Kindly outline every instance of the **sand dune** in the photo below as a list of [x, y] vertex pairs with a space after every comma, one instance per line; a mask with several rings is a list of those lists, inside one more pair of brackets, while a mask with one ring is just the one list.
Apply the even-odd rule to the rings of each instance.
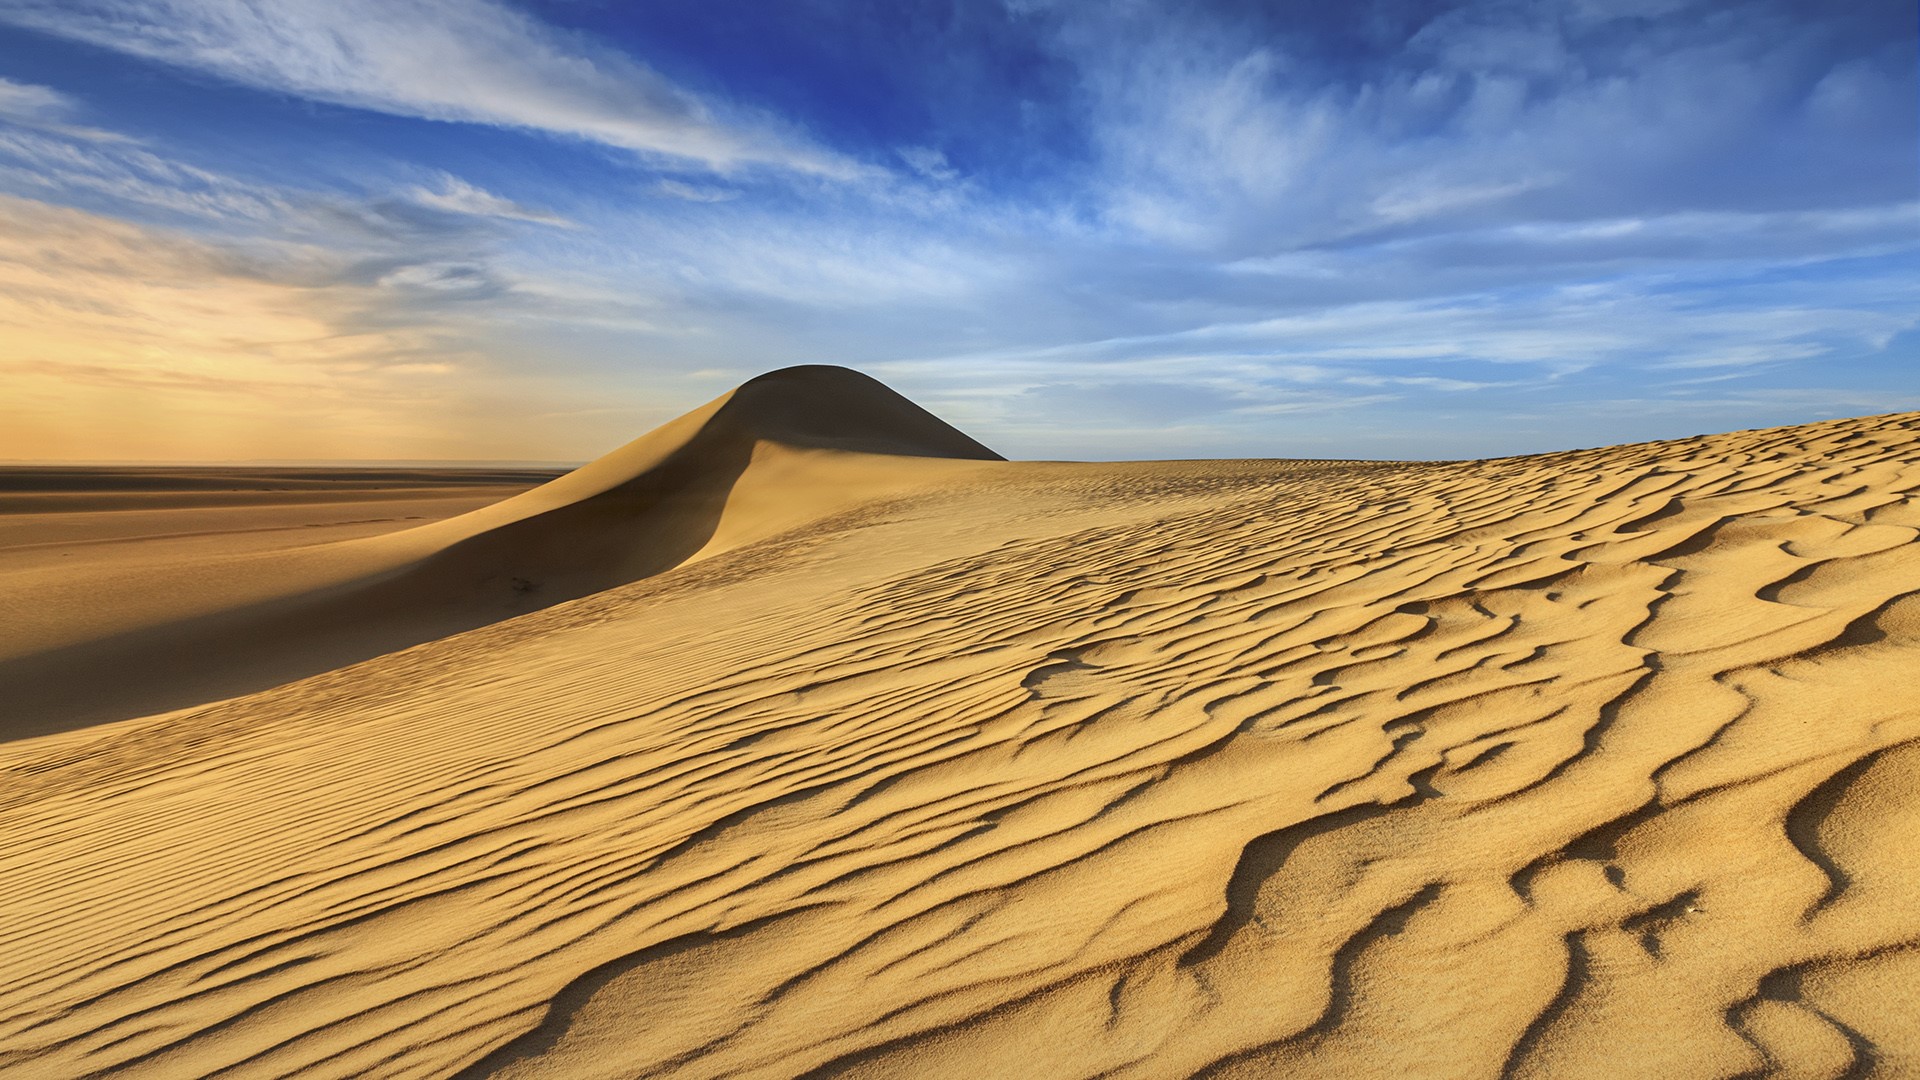
[[1889, 416], [1525, 458], [1459, 463], [1009, 463], [859, 377], [810, 368], [759, 380], [571, 476], [471, 515], [277, 557], [391, 590], [340, 625], [530, 577], [537, 600], [492, 593], [477, 628], [244, 697], [0, 746], [0, 1074], [26, 1076], [1462, 1076], [1902, 1076], [1920, 1073], [1920, 544], [1920, 415]]
[[[22, 542], [1, 548], [0, 699], [15, 703], [0, 725], [0, 738], [42, 734], [258, 690], [624, 584], [942, 475], [944, 460], [998, 459], [992, 452], [867, 376], [843, 369], [798, 367], [764, 376], [582, 468], [522, 494], [426, 525], [330, 543], [247, 545], [275, 527], [262, 507], [300, 506], [360, 477], [347, 474], [318, 479], [265, 474], [276, 494], [225, 492], [231, 475], [92, 471], [62, 489], [59, 473], [19, 471], [15, 509], [58, 512], [20, 515]], [[182, 552], [150, 542], [115, 548], [111, 561], [74, 573], [75, 529], [97, 533], [130, 515], [98, 512], [156, 505], [238, 510], [204, 543]]]

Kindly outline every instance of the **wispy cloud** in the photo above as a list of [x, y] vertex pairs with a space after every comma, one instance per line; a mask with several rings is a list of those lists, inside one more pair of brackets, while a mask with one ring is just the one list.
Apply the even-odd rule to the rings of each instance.
[[775, 119], [694, 95], [626, 54], [550, 27], [516, 8], [491, 0], [161, 0], [2, 0], [1, 21], [165, 63], [202, 71], [256, 88], [397, 115], [518, 128], [578, 138], [647, 155], [725, 170], [758, 164], [842, 179], [863, 170], [849, 159], [817, 146]]
[[[322, 134], [326, 151], [236, 154], [184, 125], [117, 141], [84, 135], [113, 87], [0, 85], [0, 190], [91, 211], [97, 224], [192, 241], [212, 264], [173, 263], [122, 252], [112, 264], [179, 284], [200, 275], [242, 310], [310, 318], [304, 340], [371, 343], [394, 354], [376, 378], [285, 354], [307, 384], [400, 393], [418, 380], [502, 387], [576, 385], [534, 415], [573, 416], [566, 443], [519, 456], [578, 457], [771, 366], [817, 361], [862, 365], [1014, 455], [1474, 454], [1663, 434], [1653, 423], [1750, 425], [1912, 384], [1920, 321], [1920, 203], [1913, 182], [1912, 34], [1889, 33], [1860, 8], [1575, 0], [1338, 6], [1022, 2], [884, 27], [827, 4], [768, 9], [795, 63], [758, 82], [765, 51], [714, 58], [712, 35], [668, 49], [669, 19], [622, 36], [617, 5], [575, 20], [606, 35], [554, 28], [518, 0], [0, 0], [3, 21], [198, 72], [189, 98], [261, 106], [242, 85], [407, 117], [463, 122], [422, 139], [356, 143], [365, 133], [421, 130], [324, 109], [276, 110], [274, 121]], [[76, 314], [148, 294], [104, 271], [88, 288], [18, 279], [15, 291], [132, 350], [73, 360], [73, 384], [148, 377], [183, 395], [205, 344], [192, 297], [179, 297], [178, 350], [161, 350], [171, 301], [114, 323]], [[525, 129], [634, 153], [499, 154], [501, 136], [469, 125]], [[47, 242], [51, 272], [94, 246]], [[1602, 414], [1585, 401], [1669, 403]], [[777, 100], [787, 120], [740, 106]]]
[[584, 388], [502, 367], [502, 351], [483, 326], [460, 318], [458, 293], [474, 288], [459, 267], [411, 265], [370, 283], [340, 271], [337, 253], [297, 246], [242, 251], [182, 233], [0, 195], [0, 457], [26, 459], [299, 457], [482, 458], [504, 445], [521, 458], [564, 447], [564, 456], [588, 457], [625, 434], [582, 435], [578, 425], [536, 418], [602, 400]]
[[[1078, 65], [1091, 105], [1101, 195], [1109, 221], [1163, 242], [1251, 255], [1520, 221], [1567, 221], [1729, 209], [1807, 209], [1912, 197], [1912, 182], [1891, 168], [1894, 150], [1914, 148], [1910, 44], [1856, 44], [1843, 51], [1787, 5], [1678, 5], [1661, 13], [1549, 0], [1529, 5], [1466, 3], [1408, 25], [1405, 37], [1383, 30], [1415, 9], [1366, 4], [1343, 19], [1348, 35], [1386, 34], [1361, 56], [1318, 50], [1301, 17], [1164, 17], [1139, 4], [1060, 8], [1060, 49]], [[1823, 158], [1878, 164], [1836, 173], [1815, 164]]]
[[345, 298], [260, 278], [232, 254], [188, 238], [18, 199], [0, 199], [0, 377], [9, 411], [7, 456], [96, 456], [62, 444], [73, 436], [43, 430], [54, 415], [81, 429], [96, 444], [114, 429], [151, 432], [157, 423], [204, 426], [215, 443], [271, 400], [274, 412], [303, 403], [360, 401], [352, 409], [364, 416], [366, 392], [379, 390], [371, 373], [436, 351], [430, 331], [347, 333], [328, 312]]
[[409, 193], [420, 205], [450, 213], [479, 217], [521, 221], [565, 228], [574, 228], [574, 223], [558, 215], [531, 208], [478, 187], [458, 177], [442, 173], [433, 187], [417, 186]]
[[79, 123], [79, 119], [84, 111], [75, 99], [50, 87], [16, 81], [0, 75], [0, 124], [42, 130], [86, 141], [121, 141], [123, 136]]
[[[1533, 367], [1541, 377], [1556, 377], [1596, 365], [1625, 363], [1655, 369], [1762, 365], [1802, 360], [1843, 351], [1883, 349], [1899, 333], [1920, 328], [1920, 314], [1906, 304], [1917, 292], [1910, 287], [1884, 296], [1861, 296], [1862, 306], [1781, 305], [1768, 295], [1747, 298], [1723, 289], [1661, 293], [1617, 286], [1514, 290], [1426, 301], [1361, 302], [1254, 321], [1212, 324], [1165, 333], [1072, 342], [1036, 350], [1004, 350], [901, 362], [897, 367], [993, 367], [1004, 377], [1021, 378], [1077, 361], [1107, 378], [1159, 379], [1228, 370], [1320, 379], [1340, 366], [1354, 369], [1354, 385], [1380, 385], [1383, 368], [1455, 364]], [[1400, 378], [1400, 384], [1442, 386], [1437, 380]]]
[[287, 201], [271, 187], [241, 181], [155, 152], [128, 139], [97, 137], [94, 131], [45, 126], [39, 129], [0, 129], [0, 186], [19, 192], [36, 192], [57, 197], [83, 194], [153, 211], [210, 219], [237, 219], [265, 222], [284, 216], [290, 210]]
[[733, 189], [711, 185], [698, 185], [668, 178], [658, 181], [654, 186], [654, 190], [663, 195], [673, 198], [696, 203], [714, 203], [731, 201], [740, 197], [740, 192]]
[[896, 148], [896, 154], [916, 173], [934, 182], [946, 182], [957, 178], [959, 174], [952, 166], [944, 152], [934, 147], [918, 146]]
[[36, 124], [57, 123], [65, 120], [75, 111], [74, 104], [67, 96], [48, 87], [20, 82], [0, 76], [0, 119], [16, 123]]

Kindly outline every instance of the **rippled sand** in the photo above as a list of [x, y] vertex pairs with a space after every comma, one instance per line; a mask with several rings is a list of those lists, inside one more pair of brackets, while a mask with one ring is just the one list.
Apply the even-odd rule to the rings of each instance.
[[[553, 488], [431, 526], [316, 545], [356, 598], [328, 617], [377, 623], [410, 604], [451, 604], [472, 629], [230, 700], [0, 744], [0, 1070], [19, 1076], [245, 1076], [1554, 1077], [1907, 1076], [1920, 1063], [1920, 415], [1907, 414], [1533, 457], [1459, 463], [1008, 463], [843, 373], [806, 370], [745, 388]], [[215, 644], [289, 625], [278, 610], [216, 617]], [[304, 640], [296, 632], [258, 653], [255, 679], [294, 672]], [[99, 657], [157, 656], [125, 640]], [[18, 686], [53, 669], [15, 665]]]

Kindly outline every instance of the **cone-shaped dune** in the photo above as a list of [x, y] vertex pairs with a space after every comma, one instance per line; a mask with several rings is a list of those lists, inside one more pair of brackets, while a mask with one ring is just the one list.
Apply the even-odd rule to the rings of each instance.
[[1895, 415], [1486, 462], [1009, 463], [862, 375], [812, 367], [768, 375], [543, 488], [414, 527], [170, 562], [124, 556], [18, 574], [0, 681], [10, 740], [0, 750], [0, 1076], [253, 1077], [1896, 1077], [1920, 1069], [1920, 414]]

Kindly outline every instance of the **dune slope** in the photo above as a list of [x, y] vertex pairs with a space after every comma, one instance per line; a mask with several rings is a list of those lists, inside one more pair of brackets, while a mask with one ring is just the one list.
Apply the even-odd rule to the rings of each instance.
[[0, 745], [0, 1074], [28, 1076], [1209, 1076], [1903, 1076], [1920, 1071], [1920, 703], [1920, 414], [1471, 463], [897, 463], [902, 475], [836, 510], [603, 592], [286, 686], [193, 710]]
[[913, 484], [952, 461], [997, 460], [997, 455], [867, 376], [842, 368], [801, 367], [765, 375], [577, 470], [522, 494], [446, 520], [383, 535], [262, 552], [204, 553], [170, 562], [130, 558], [85, 574], [49, 558], [32, 573], [10, 574], [0, 557], [0, 702], [0, 740], [207, 702], [300, 678], [623, 584]]

